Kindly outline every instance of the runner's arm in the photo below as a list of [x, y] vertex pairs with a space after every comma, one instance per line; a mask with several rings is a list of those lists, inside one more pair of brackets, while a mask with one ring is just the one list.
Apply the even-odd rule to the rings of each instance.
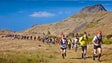
[[95, 36], [92, 41], [93, 45], [94, 45], [98, 46], [98, 44], [96, 44], [97, 37]]

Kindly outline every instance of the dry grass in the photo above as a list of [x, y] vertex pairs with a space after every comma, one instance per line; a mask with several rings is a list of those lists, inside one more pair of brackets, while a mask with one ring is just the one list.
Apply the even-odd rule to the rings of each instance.
[[[48, 31], [52, 32], [50, 33], [54, 35], [59, 35], [63, 32], [65, 33], [63, 34], [67, 34], [66, 35], [70, 33], [75, 29], [76, 29], [82, 25], [80, 24], [87, 23], [88, 25], [89, 26], [80, 27], [82, 28], [78, 30], [79, 32], [77, 33], [81, 33], [85, 31], [88, 32], [88, 33], [93, 35], [100, 29], [102, 30], [104, 35], [112, 34], [111, 33], [112, 25], [111, 27], [112, 23], [112, 17], [111, 19], [112, 15], [112, 12], [99, 12], [101, 13], [93, 14], [81, 14], [79, 13], [67, 18], [67, 19], [61, 21], [56, 23], [50, 24], [36, 25], [26, 30], [22, 31], [23, 35], [24, 34], [28, 33], [26, 34], [30, 34], [34, 35], [32, 34], [40, 35], [38, 34], [42, 35], [43, 32], [47, 34]], [[92, 29], [92, 33], [91, 31]]]
[[[93, 61], [92, 58], [92, 54], [93, 50], [92, 49], [92, 45], [88, 45], [88, 52], [87, 59], [85, 60], [81, 59], [81, 49], [79, 46], [78, 51], [79, 52], [74, 52], [73, 48], [72, 50], [67, 50], [67, 57], [64, 59], [63, 60], [60, 53], [60, 49], [58, 44], [52, 45], [54, 44], [47, 45], [49, 44], [44, 43], [46, 44], [44, 44], [38, 41], [28, 40], [18, 40], [4, 39], [0, 39], [0, 63], [75, 63], [73, 62], [78, 63], [98, 63], [97, 59], [96, 61]], [[102, 62], [100, 63], [110, 63], [112, 62], [111, 58], [112, 60], [112, 45], [105, 45], [101, 46], [103, 47], [103, 55], [101, 59], [102, 59]], [[41, 47], [38, 46], [41, 45]]]

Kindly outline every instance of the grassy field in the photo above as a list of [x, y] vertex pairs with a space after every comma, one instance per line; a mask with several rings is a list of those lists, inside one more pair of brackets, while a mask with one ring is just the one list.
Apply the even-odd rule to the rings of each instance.
[[[99, 63], [97, 60], [93, 61], [92, 59], [92, 55], [93, 49], [92, 51], [92, 47], [91, 43], [89, 46], [88, 44], [88, 50], [87, 57], [84, 61], [84, 59], [81, 59], [81, 48], [79, 47], [77, 52], [74, 52], [74, 49], [68, 50], [67, 51], [67, 55], [65, 59], [62, 59], [60, 52], [60, 49], [58, 44], [52, 45], [54, 44], [49, 44], [49, 45], [45, 43], [44, 45], [42, 42], [30, 40], [13, 40], [9, 38], [9, 39], [4, 38], [0, 38], [0, 63]], [[112, 62], [111, 58], [112, 60], [112, 45], [103, 45], [105, 44], [102, 45], [103, 51], [101, 59], [102, 62], [101, 63], [110, 63]]]

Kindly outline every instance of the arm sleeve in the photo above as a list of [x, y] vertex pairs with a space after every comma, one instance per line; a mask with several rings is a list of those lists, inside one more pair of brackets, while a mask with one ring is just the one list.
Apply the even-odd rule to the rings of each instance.
[[95, 35], [92, 41], [95, 42], [97, 38]]

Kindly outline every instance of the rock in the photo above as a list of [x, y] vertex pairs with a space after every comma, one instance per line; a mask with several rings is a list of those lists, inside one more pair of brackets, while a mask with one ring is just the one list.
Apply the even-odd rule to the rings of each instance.
[[82, 13], [86, 14], [91, 13], [89, 14], [93, 13], [91, 14], [96, 13], [106, 11], [107, 11], [104, 7], [103, 5], [99, 4], [91, 6], [89, 6], [84, 8], [79, 12]]

